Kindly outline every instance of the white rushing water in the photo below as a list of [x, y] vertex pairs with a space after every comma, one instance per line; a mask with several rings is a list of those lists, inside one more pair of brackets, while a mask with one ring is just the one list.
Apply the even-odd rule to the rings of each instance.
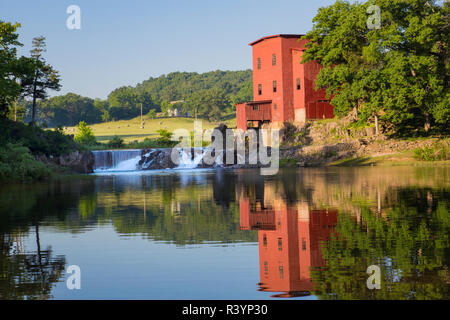
[[94, 172], [121, 171], [132, 171], [138, 169], [138, 164], [141, 159], [142, 150], [138, 149], [133, 150], [111, 150], [93, 151], [94, 156], [95, 160], [94, 168]]
[[200, 163], [202, 160], [205, 154], [205, 149], [203, 148], [194, 148], [194, 153], [192, 156], [192, 152], [186, 152], [186, 150], [182, 149], [179, 150], [179, 163], [178, 167], [175, 168], [178, 169], [192, 169], [197, 168]]
[[140, 154], [139, 156], [121, 162], [116, 165], [115, 167], [111, 168], [111, 170], [118, 171], [130, 171], [137, 170], [138, 168], [138, 164], [141, 159], [141, 158]]

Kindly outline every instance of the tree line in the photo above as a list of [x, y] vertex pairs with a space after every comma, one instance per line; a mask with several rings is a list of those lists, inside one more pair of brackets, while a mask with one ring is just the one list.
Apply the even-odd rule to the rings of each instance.
[[[176, 72], [147, 80], [135, 87], [125, 86], [113, 90], [105, 100], [86, 97], [71, 93], [42, 100], [38, 102], [38, 116], [40, 123], [52, 127], [61, 126], [73, 126], [84, 120], [88, 124], [111, 121], [131, 119], [140, 115], [142, 110], [143, 115], [150, 114], [153, 118], [158, 112], [167, 115], [171, 109], [177, 108], [180, 113], [192, 116], [216, 121], [233, 112], [235, 103], [252, 100], [252, 74], [250, 69], [245, 71], [216, 71], [199, 74], [200, 73]], [[22, 99], [19, 103], [19, 108], [23, 116], [24, 121], [28, 122], [31, 118], [32, 101]]]
[[182, 113], [196, 117], [207, 118], [211, 120], [219, 120], [225, 115], [233, 112], [234, 104], [240, 102], [252, 100], [253, 96], [252, 89], [252, 70], [238, 71], [222, 71], [218, 70], [199, 74], [195, 72], [174, 72], [154, 78], [152, 77], [134, 87], [121, 87], [114, 90], [107, 96], [108, 114], [104, 118], [109, 120], [134, 117], [139, 114], [141, 105], [145, 108], [144, 112], [148, 112], [153, 109], [158, 112], [167, 113], [170, 109], [179, 108]]
[[[60, 125], [65, 126], [72, 126], [84, 121], [90, 124], [110, 121], [130, 119], [141, 115], [141, 107], [143, 115], [161, 113], [167, 115], [169, 110], [176, 108], [182, 113], [195, 117], [205, 118], [216, 121], [233, 112], [235, 103], [252, 100], [252, 74], [250, 69], [245, 71], [214, 71], [200, 74], [193, 72], [176, 72], [147, 80], [135, 87], [125, 86], [113, 90], [105, 100], [85, 97], [72, 93], [41, 100], [37, 103], [38, 117], [40, 123], [53, 127]], [[27, 122], [31, 121], [32, 100], [18, 99], [19, 118]]]

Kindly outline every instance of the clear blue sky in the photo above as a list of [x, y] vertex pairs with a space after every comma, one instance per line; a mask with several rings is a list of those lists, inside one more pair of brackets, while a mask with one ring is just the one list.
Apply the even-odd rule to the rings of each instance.
[[[25, 46], [19, 50], [21, 55], [28, 55], [33, 37], [42, 35], [47, 38], [47, 61], [61, 72], [63, 88], [58, 94], [73, 92], [84, 96], [105, 98], [111, 90], [123, 85], [134, 85], [146, 79], [175, 71], [187, 71], [204, 72], [214, 70], [239, 70], [251, 68], [251, 49], [247, 44], [263, 36], [282, 33], [305, 33], [311, 28], [313, 19], [319, 7], [331, 4], [335, 0], [221, 0], [171, 0], [131, 0], [127, 1], [73, 0], [36, 0], [0, 1], [0, 21], [19, 22], [23, 25], [19, 30], [20, 40]], [[72, 4], [78, 5], [81, 9], [81, 30], [70, 30], [66, 28], [66, 21], [69, 16], [65, 9]]]

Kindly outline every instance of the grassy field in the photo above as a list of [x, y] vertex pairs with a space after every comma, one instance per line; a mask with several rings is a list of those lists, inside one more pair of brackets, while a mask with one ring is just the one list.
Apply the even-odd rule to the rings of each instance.
[[450, 165], [450, 160], [432, 161], [424, 161], [418, 160], [414, 157], [414, 153], [411, 149], [407, 151], [379, 156], [371, 156], [351, 158], [344, 159], [336, 161], [327, 165], [332, 166], [399, 166], [403, 165], [422, 166], [446, 166]]
[[[127, 143], [134, 141], [142, 141], [146, 138], [156, 138], [160, 135], [156, 132], [161, 129], [166, 129], [172, 132], [176, 129], [182, 128], [191, 131], [194, 129], [194, 118], [168, 118], [146, 119], [144, 118], [144, 127], [141, 128], [140, 116], [130, 120], [123, 120], [90, 125], [98, 142], [106, 143], [115, 135], [119, 136]], [[215, 128], [221, 123], [225, 123], [228, 127], [232, 128], [236, 127], [236, 121], [234, 118], [225, 121], [217, 122], [210, 122], [201, 118], [203, 130]], [[65, 133], [70, 134], [74, 134], [76, 131], [75, 127], [66, 127]]]

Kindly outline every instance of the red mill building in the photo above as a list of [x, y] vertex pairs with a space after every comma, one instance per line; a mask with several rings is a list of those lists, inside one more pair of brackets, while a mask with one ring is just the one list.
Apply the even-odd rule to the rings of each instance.
[[279, 129], [285, 121], [304, 122], [308, 119], [333, 118], [333, 109], [326, 97], [325, 90], [315, 90], [315, 80], [320, 69], [320, 65], [315, 62], [300, 64], [307, 40], [299, 40], [302, 35], [293, 35], [281, 34], [262, 38], [249, 44], [253, 47], [253, 87], [254, 101], [236, 105], [237, 128], [245, 130], [249, 127], [261, 128], [264, 124]]
[[276, 293], [274, 297], [286, 298], [311, 294], [315, 285], [312, 281], [310, 271], [327, 265], [321, 253], [321, 243], [330, 239], [331, 235], [337, 224], [338, 211], [334, 208], [313, 210], [308, 203], [294, 200], [289, 203], [285, 199], [286, 193], [283, 187], [271, 181], [250, 183], [254, 178], [246, 178], [246, 185], [237, 188], [236, 199], [239, 199], [240, 225], [240, 230], [258, 230], [260, 276], [259, 291], [272, 292]]
[[310, 273], [310, 269], [325, 266], [321, 251], [321, 242], [330, 239], [331, 231], [337, 224], [337, 210], [330, 209], [316, 210], [310, 210], [307, 205], [292, 207], [279, 203], [272, 208], [267, 209], [257, 208], [252, 209], [248, 200], [241, 200], [239, 204], [240, 208], [240, 218], [241, 230], [258, 230], [260, 273], [260, 291], [273, 292], [279, 292], [274, 297], [291, 297], [303, 295], [309, 295], [314, 288]]

